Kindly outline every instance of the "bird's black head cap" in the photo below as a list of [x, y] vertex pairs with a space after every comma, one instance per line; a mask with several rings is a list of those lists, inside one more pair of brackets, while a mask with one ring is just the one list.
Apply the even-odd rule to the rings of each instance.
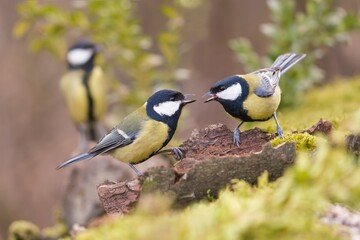
[[248, 95], [249, 93], [249, 86], [247, 82], [241, 77], [237, 75], [233, 75], [225, 78], [219, 81], [212, 86], [208, 94], [209, 94], [215, 97], [214, 98], [210, 100], [216, 100], [220, 102], [221, 102], [244, 101]]
[[95, 44], [89, 41], [79, 41], [74, 44], [68, 49], [67, 56], [67, 61], [69, 69], [82, 69], [88, 72], [92, 70], [94, 66], [94, 61], [98, 48]]
[[243, 110], [243, 103], [249, 94], [249, 86], [246, 80], [240, 76], [234, 75], [225, 78], [218, 82], [213, 85], [210, 90], [207, 94], [211, 96], [206, 102], [210, 101], [215, 100], [221, 103], [225, 110], [232, 116], [237, 117], [244, 115]]
[[171, 90], [160, 90], [152, 95], [147, 101], [146, 110], [149, 117], [157, 121], [163, 122], [169, 126], [171, 130], [175, 131], [177, 126], [178, 120], [181, 114], [182, 109], [185, 105], [189, 103], [194, 102], [194, 100], [186, 100], [184, 95], [180, 92]]

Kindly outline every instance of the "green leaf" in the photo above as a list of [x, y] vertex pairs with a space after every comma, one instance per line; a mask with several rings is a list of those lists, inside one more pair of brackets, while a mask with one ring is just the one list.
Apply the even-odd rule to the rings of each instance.
[[163, 15], [170, 19], [174, 19], [174, 18], [178, 17], [178, 13], [175, 8], [169, 5], [164, 5], [161, 7], [161, 11]]
[[276, 36], [278, 33], [277, 29], [278, 30], [274, 24], [268, 23], [266, 24], [262, 24], [260, 28], [262, 33], [267, 36], [272, 38]]
[[77, 26], [81, 28], [88, 28], [90, 25], [89, 19], [87, 17], [83, 12], [74, 12], [69, 16], [70, 22], [72, 25]]
[[27, 32], [28, 32], [31, 25], [29, 21], [25, 20], [19, 20], [15, 25], [13, 29], [13, 36], [17, 38], [23, 37]]

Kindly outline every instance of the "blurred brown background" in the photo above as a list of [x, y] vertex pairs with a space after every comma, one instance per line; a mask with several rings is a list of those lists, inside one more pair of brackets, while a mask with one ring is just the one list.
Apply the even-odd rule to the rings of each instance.
[[[29, 220], [41, 226], [50, 226], [54, 221], [53, 213], [55, 208], [60, 206], [70, 170], [55, 171], [54, 167], [68, 157], [77, 143], [77, 134], [68, 116], [58, 89], [58, 82], [61, 75], [65, 70], [65, 64], [46, 53], [31, 54], [27, 51], [26, 40], [14, 40], [11, 33], [14, 24], [18, 18], [15, 8], [19, 0], [1, 0], [0, 5], [0, 84], [0, 105], [1, 109], [0, 142], [1, 159], [0, 178], [0, 232], [4, 233], [9, 223], [17, 218]], [[210, 84], [228, 75], [242, 72], [242, 66], [236, 61], [234, 53], [228, 48], [228, 40], [237, 37], [248, 37], [258, 52], [264, 53], [266, 42], [259, 30], [259, 25], [269, 20], [267, 7], [264, 1], [239, 0], [204, 1], [201, 7], [188, 15], [185, 40], [189, 43], [189, 50], [183, 58], [183, 65], [191, 70], [191, 80], [186, 82], [184, 92], [195, 93], [198, 99], [208, 90]], [[360, 34], [352, 34], [349, 43], [329, 50], [319, 65], [326, 70], [327, 79], [331, 80], [338, 76], [352, 76], [360, 73]], [[202, 106], [201, 100], [190, 106], [186, 130], [176, 135], [186, 138], [193, 127], [200, 128], [212, 123], [223, 122], [232, 128], [237, 124], [226, 116], [220, 106], [216, 107]], [[146, 33], [151, 34], [162, 24], [158, 12], [159, 1], [141, 1], [139, 12]], [[349, 9], [357, 8], [357, 1], [340, 1], [343, 6]], [[65, 4], [60, 0], [55, 0], [51, 3]]]

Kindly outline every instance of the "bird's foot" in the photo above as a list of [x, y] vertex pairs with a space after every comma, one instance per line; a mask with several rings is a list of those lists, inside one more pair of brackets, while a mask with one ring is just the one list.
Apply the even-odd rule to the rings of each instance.
[[174, 147], [175, 148], [170, 148], [163, 150], [159, 151], [157, 154], [165, 153], [169, 153], [173, 155], [174, 155], [175, 160], [179, 161], [183, 159], [185, 157], [184, 150], [182, 148]]
[[169, 148], [169, 150], [173, 152], [175, 160], [178, 161], [182, 160], [185, 156], [183, 149], [179, 148]]
[[284, 132], [280, 126], [277, 126], [277, 132], [278, 136], [282, 139], [284, 138]]
[[234, 129], [234, 133], [233, 140], [235, 144], [239, 147], [240, 145], [240, 131], [238, 127]]

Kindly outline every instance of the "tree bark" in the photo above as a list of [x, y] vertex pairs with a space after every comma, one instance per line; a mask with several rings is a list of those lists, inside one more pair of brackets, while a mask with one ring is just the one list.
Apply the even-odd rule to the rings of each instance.
[[190, 138], [179, 146], [184, 150], [186, 157], [182, 160], [175, 164], [173, 168], [158, 167], [149, 169], [143, 176], [129, 181], [125, 181], [117, 183], [105, 183], [98, 186], [98, 194], [103, 205], [107, 213], [128, 213], [132, 207], [138, 200], [141, 194], [150, 192], [159, 191], [170, 195], [174, 197], [174, 207], [183, 207], [193, 202], [210, 197], [217, 197], [219, 191], [231, 183], [231, 179], [237, 179], [244, 180], [252, 184], [256, 184], [258, 178], [264, 171], [268, 172], [270, 182], [282, 176], [285, 169], [295, 162], [296, 150], [295, 143], [285, 143], [273, 149], [269, 141], [276, 136], [276, 135], [257, 128], [242, 132], [241, 135], [241, 143], [238, 148], [233, 142], [233, 132], [225, 126], [221, 124], [216, 124], [202, 130], [194, 130]]

